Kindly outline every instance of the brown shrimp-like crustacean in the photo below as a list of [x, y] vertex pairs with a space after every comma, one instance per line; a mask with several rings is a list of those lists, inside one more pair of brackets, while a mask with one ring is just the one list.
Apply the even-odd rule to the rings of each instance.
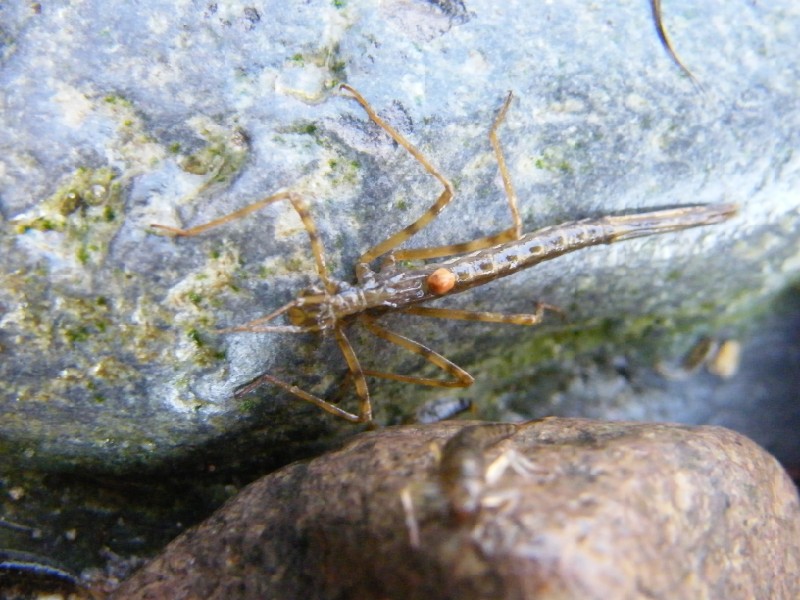
[[[723, 222], [737, 213], [734, 204], [698, 205], [619, 216], [608, 216], [569, 222], [523, 234], [516, 196], [496, 132], [504, 119], [512, 98], [510, 92], [490, 129], [489, 138], [497, 159], [512, 218], [512, 226], [498, 233], [463, 243], [425, 248], [395, 249], [433, 221], [454, 197], [454, 186], [401, 134], [378, 116], [366, 100], [351, 86], [341, 85], [366, 111], [371, 120], [414, 157], [428, 173], [441, 183], [443, 190], [431, 207], [415, 221], [365, 252], [355, 267], [357, 283], [351, 284], [334, 279], [327, 268], [322, 243], [305, 199], [294, 191], [282, 191], [208, 223], [187, 229], [156, 225], [152, 226], [173, 236], [193, 236], [243, 217], [275, 202], [288, 200], [299, 215], [307, 232], [322, 286], [302, 290], [297, 298], [265, 316], [221, 332], [332, 333], [344, 357], [359, 400], [358, 413], [350, 412], [333, 403], [268, 374], [263, 374], [236, 391], [237, 398], [269, 382], [333, 414], [353, 422], [372, 422], [372, 408], [366, 376], [436, 387], [469, 387], [475, 380], [467, 372], [440, 354], [409, 338], [387, 329], [378, 323], [378, 318], [388, 312], [393, 312], [439, 318], [523, 325], [534, 325], [542, 321], [545, 310], [559, 311], [556, 307], [539, 302], [534, 313], [512, 314], [422, 306], [428, 301], [468, 290], [581, 248]], [[448, 375], [448, 380], [363, 369], [344, 331], [355, 322], [361, 323], [373, 334], [422, 357]], [[413, 268], [402, 268], [397, 261], [441, 259]], [[386, 257], [379, 271], [372, 270], [371, 263], [381, 257]], [[289, 324], [275, 325], [271, 322], [283, 314]]]
[[[522, 453], [516, 451], [513, 444], [503, 449], [497, 448], [536, 420], [525, 423], [486, 422], [466, 425], [449, 438], [440, 448], [436, 446], [437, 465], [433, 481], [412, 483], [401, 490], [400, 499], [411, 546], [420, 547], [420, 521], [417, 515], [417, 507], [421, 508], [424, 520], [426, 514], [438, 514], [437, 519], [441, 518], [443, 508], [454, 527], [465, 527], [471, 530], [479, 520], [483, 509], [512, 508], [520, 498], [516, 488], [495, 489], [496, 484], [504, 477], [507, 470], [511, 469], [518, 475], [537, 478], [543, 475]], [[488, 461], [489, 452], [495, 456]]]

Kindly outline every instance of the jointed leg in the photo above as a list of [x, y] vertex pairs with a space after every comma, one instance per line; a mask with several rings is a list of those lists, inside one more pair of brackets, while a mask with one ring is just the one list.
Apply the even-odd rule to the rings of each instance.
[[664, 27], [661, 8], [661, 0], [651, 0], [650, 3], [657, 34], [662, 45], [667, 52], [670, 58], [681, 71], [688, 76], [691, 81], [699, 88], [701, 87], [698, 81], [680, 59], [675, 51]]
[[[475, 379], [464, 370], [441, 355], [422, 344], [378, 325], [373, 317], [363, 314], [360, 319], [373, 334], [419, 355], [453, 377], [451, 380], [443, 380], [403, 375], [367, 369], [362, 370], [363, 375], [434, 387], [469, 387]], [[535, 325], [542, 321], [545, 310], [551, 310], [564, 316], [560, 308], [544, 303], [538, 303], [535, 314], [506, 314], [489, 312], [415, 306], [399, 311], [409, 314], [439, 318], [527, 325]]]
[[242, 218], [275, 202], [288, 199], [299, 216], [308, 234], [318, 273], [329, 293], [335, 293], [336, 285], [330, 277], [325, 261], [324, 250], [313, 219], [309, 211], [307, 203], [298, 193], [287, 191], [272, 195], [238, 210], [204, 224], [187, 229], [183, 229], [157, 224], [151, 224], [151, 227], [173, 236], [189, 237], [197, 235], [214, 228]]
[[[362, 106], [373, 121], [387, 132], [396, 142], [402, 146], [433, 176], [441, 182], [445, 189], [436, 201], [419, 219], [363, 254], [359, 262], [367, 263], [392, 250], [407, 240], [433, 220], [453, 198], [454, 192], [452, 185], [428, 160], [397, 131], [379, 117], [363, 97], [351, 87], [345, 84], [340, 87], [349, 91]], [[400, 250], [394, 253], [396, 259], [426, 259], [440, 257], [484, 248], [519, 238], [521, 234], [521, 219], [518, 212], [516, 196], [497, 136], [497, 129], [504, 119], [512, 97], [510, 92], [496, 119], [490, 132], [490, 141], [496, 154], [514, 223], [512, 227], [500, 233], [461, 244], [423, 248]]]
[[[490, 141], [495, 152], [512, 216], [513, 226], [499, 233], [463, 243], [432, 247], [407, 249], [395, 251], [394, 258], [401, 260], [428, 259], [462, 253], [492, 246], [520, 238], [522, 230], [522, 224], [517, 205], [517, 199], [496, 131], [505, 118], [512, 96], [510, 92], [490, 131]], [[386, 131], [397, 142], [409, 151], [426, 169], [444, 185], [445, 189], [437, 200], [418, 220], [368, 251], [361, 257], [360, 262], [367, 263], [388, 252], [408, 239], [433, 220], [452, 199], [454, 192], [451, 184], [400, 134], [376, 115], [365, 99], [347, 85], [343, 87], [352, 93], [365, 109], [372, 120]]]
[[[468, 387], [475, 381], [471, 375], [444, 357], [420, 343], [378, 325], [374, 317], [363, 314], [360, 319], [373, 334], [419, 355], [453, 377], [449, 380], [443, 380], [403, 375], [366, 369], [362, 370], [364, 375], [435, 387]], [[545, 303], [538, 303], [534, 314], [506, 314], [489, 312], [415, 306], [400, 311], [409, 314], [439, 318], [526, 325], [535, 325], [542, 321], [545, 309], [563, 314], [559, 308]]]
[[341, 88], [347, 90], [362, 106], [372, 121], [382, 128], [392, 139], [404, 148], [434, 177], [443, 185], [444, 190], [433, 205], [419, 218], [413, 223], [367, 251], [359, 259], [359, 263], [370, 263], [376, 258], [388, 252], [404, 242], [432, 221], [451, 200], [454, 194], [453, 186], [421, 153], [396, 130], [378, 116], [366, 100], [354, 89], [348, 85], [342, 83]]
[[[358, 422], [372, 422], [372, 411], [368, 388], [365, 378], [365, 373], [362, 369], [355, 353], [349, 341], [340, 327], [335, 328], [335, 334], [341, 350], [344, 356], [356, 388], [356, 392], [359, 398], [359, 411]], [[330, 408], [340, 410], [332, 404], [325, 402]]]
[[234, 397], [238, 399], [267, 383], [270, 383], [283, 389], [291, 394], [309, 402], [330, 413], [343, 418], [351, 422], [361, 422], [362, 420], [359, 416], [351, 413], [325, 401], [318, 397], [305, 391], [298, 387], [285, 382], [268, 374], [262, 374], [251, 382], [236, 390]]
[[367, 328], [375, 335], [419, 355], [449, 375], [454, 379], [443, 380], [403, 375], [379, 371], [363, 369], [363, 375], [434, 387], [469, 387], [474, 382], [474, 378], [465, 371], [441, 355], [419, 343], [378, 325], [373, 318], [365, 314], [360, 318]]
[[428, 259], [474, 251], [493, 246], [520, 238], [522, 234], [522, 223], [517, 204], [517, 198], [499, 140], [497, 133], [498, 128], [504, 120], [514, 94], [509, 93], [494, 122], [489, 134], [490, 143], [494, 149], [512, 217], [513, 225], [509, 228], [498, 233], [466, 242], [435, 247], [401, 250], [395, 252], [394, 257], [398, 260]]
[[[520, 238], [522, 234], [522, 223], [518, 208], [518, 202], [516, 193], [514, 189], [497, 133], [498, 128], [504, 120], [514, 94], [510, 91], [494, 122], [489, 135], [490, 142], [494, 151], [503, 183], [504, 188], [512, 215], [513, 226], [497, 235], [502, 236], [507, 234], [507, 238], [488, 245], [495, 245], [507, 241], [515, 240]], [[491, 239], [496, 236], [489, 236], [483, 239]]]
[[327, 300], [327, 296], [321, 294], [300, 297], [286, 304], [269, 314], [240, 325], [216, 330], [219, 333], [240, 332], [263, 333], [267, 332], [288, 333], [301, 333], [319, 331], [323, 328], [319, 325], [294, 325], [276, 326], [264, 325], [277, 317], [295, 307], [302, 306], [309, 304], [318, 304]]
[[348, 365], [350, 376], [355, 383], [356, 391], [359, 398], [359, 410], [358, 414], [351, 413], [315, 395], [305, 391], [298, 387], [287, 383], [269, 374], [262, 374], [253, 381], [238, 389], [235, 393], [235, 397], [239, 398], [256, 389], [266, 383], [271, 383], [300, 398], [313, 404], [330, 413], [355, 423], [372, 421], [372, 412], [368, 389], [363, 371], [353, 349], [341, 328], [336, 328], [334, 332], [338, 343]]
[[558, 307], [543, 303], [537, 303], [535, 314], [506, 314], [494, 312], [475, 311], [417, 306], [408, 307], [399, 312], [429, 317], [474, 321], [523, 325], [536, 325], [542, 321], [545, 309], [556, 312], [563, 316], [563, 312]]

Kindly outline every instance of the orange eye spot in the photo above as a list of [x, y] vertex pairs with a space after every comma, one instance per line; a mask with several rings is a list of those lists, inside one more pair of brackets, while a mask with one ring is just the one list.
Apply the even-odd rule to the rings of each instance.
[[431, 273], [427, 280], [427, 287], [430, 292], [437, 295], [442, 295], [452, 290], [456, 282], [456, 275], [451, 271], [444, 268], [440, 268]]

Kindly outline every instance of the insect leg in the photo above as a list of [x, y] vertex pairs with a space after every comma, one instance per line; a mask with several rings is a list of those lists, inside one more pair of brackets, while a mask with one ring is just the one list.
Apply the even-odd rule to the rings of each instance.
[[489, 139], [496, 156], [496, 158], [512, 216], [513, 226], [506, 231], [500, 234], [507, 233], [509, 240], [519, 239], [522, 234], [522, 223], [518, 208], [518, 203], [516, 193], [514, 189], [497, 133], [498, 128], [504, 120], [514, 94], [510, 91], [494, 122], [489, 134]]
[[354, 89], [348, 85], [342, 84], [341, 89], [347, 90], [365, 110], [372, 121], [380, 127], [396, 142], [404, 148], [424, 167], [427, 172], [435, 178], [443, 185], [444, 189], [436, 201], [424, 214], [411, 224], [370, 249], [361, 256], [359, 263], [370, 263], [376, 258], [390, 251], [407, 240], [433, 220], [451, 200], [454, 195], [454, 190], [450, 181], [446, 178], [407, 140], [396, 130], [378, 116], [366, 100]]
[[661, 8], [661, 0], [651, 0], [650, 3], [657, 34], [662, 45], [675, 65], [699, 88], [701, 87], [698, 81], [680, 59], [674, 49], [665, 29], [663, 22], [663, 18]]
[[393, 254], [397, 260], [409, 260], [434, 258], [478, 250], [510, 241], [519, 239], [522, 234], [522, 221], [519, 213], [517, 198], [497, 134], [497, 130], [504, 120], [512, 99], [513, 95], [510, 91], [490, 130], [489, 139], [494, 150], [510, 209], [513, 223], [511, 227], [498, 233], [466, 242], [435, 247], [410, 249], [397, 251]]
[[184, 229], [158, 224], [150, 224], [151, 227], [172, 236], [185, 237], [195, 236], [217, 227], [242, 218], [275, 202], [288, 199], [299, 216], [307, 232], [318, 273], [329, 293], [335, 293], [336, 285], [331, 278], [325, 260], [324, 250], [313, 218], [309, 211], [307, 202], [297, 193], [290, 191], [283, 191], [275, 194], [211, 221], [188, 229]]
[[374, 334], [379, 337], [419, 355], [452, 377], [448, 380], [443, 380], [396, 374], [381, 371], [363, 370], [363, 375], [434, 387], [469, 387], [474, 382], [474, 378], [467, 372], [436, 352], [417, 342], [378, 325], [373, 317], [363, 314], [361, 318], [367, 328]]
[[225, 333], [241, 331], [258, 333], [269, 332], [299, 333], [319, 331], [323, 328], [321, 325], [298, 326], [294, 325], [286, 326], [272, 326], [264, 325], [294, 307], [310, 304], [319, 304], [327, 301], [328, 296], [322, 294], [318, 295], [304, 296], [296, 299], [286, 304], [267, 315], [239, 325], [216, 330], [219, 333]]
[[[236, 390], [233, 397], [240, 398], [267, 383], [275, 385], [294, 395], [315, 405], [330, 413], [355, 423], [372, 421], [372, 411], [369, 393], [363, 371], [353, 349], [341, 327], [337, 327], [333, 331], [348, 366], [350, 380], [355, 382], [356, 392], [359, 397], [359, 410], [358, 414], [351, 413], [337, 406], [332, 402], [325, 400], [298, 387], [287, 383], [269, 374], [263, 374], [244, 386]], [[278, 327], [271, 327], [269, 331], [283, 330]]]
[[351, 422], [361, 422], [363, 419], [359, 416], [342, 409], [314, 395], [305, 391], [298, 387], [287, 383], [271, 375], [264, 373], [249, 383], [236, 390], [234, 397], [238, 399], [267, 383], [275, 385], [295, 396], [309, 402], [330, 413], [343, 418]]
[[509, 314], [490, 312], [416, 306], [409, 307], [398, 312], [428, 317], [463, 320], [524, 325], [536, 325], [542, 321], [546, 309], [563, 315], [563, 311], [555, 306], [543, 303], [537, 303], [536, 311], [531, 314]]
[[[335, 336], [346, 361], [360, 401], [358, 422], [372, 422], [372, 410], [367, 383], [365, 377], [365, 372], [361, 367], [357, 357], [349, 341], [345, 335], [341, 326], [334, 329]], [[339, 408], [334, 405], [326, 402], [332, 408]]]

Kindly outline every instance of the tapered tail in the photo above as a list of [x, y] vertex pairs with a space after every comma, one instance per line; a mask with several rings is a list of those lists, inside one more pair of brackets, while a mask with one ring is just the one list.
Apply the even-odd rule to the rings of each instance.
[[737, 214], [738, 208], [734, 203], [721, 204], [697, 205], [622, 216], [611, 216], [604, 219], [612, 229], [612, 241], [617, 241], [681, 230], [693, 227], [716, 224], [728, 220]]

